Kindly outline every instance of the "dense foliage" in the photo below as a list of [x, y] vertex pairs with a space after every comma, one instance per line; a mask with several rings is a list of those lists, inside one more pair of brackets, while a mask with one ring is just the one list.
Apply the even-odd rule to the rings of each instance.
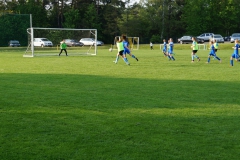
[[[176, 41], [177, 38], [185, 34], [198, 35], [205, 32], [210, 32], [222, 34], [224, 36], [228, 36], [235, 32], [240, 32], [240, 21], [238, 20], [240, 15], [240, 4], [238, 0], [140, 0], [140, 2], [132, 4], [130, 0], [44, 0], [21, 0], [17, 1], [0, 2], [0, 8], [1, 13], [0, 22], [0, 33], [2, 38], [0, 41], [0, 45], [3, 46], [7, 45], [7, 41], [11, 39], [17, 39], [25, 43], [27, 35], [22, 35], [27, 33], [25, 32], [29, 25], [28, 21], [24, 24], [20, 23], [20, 18], [16, 18], [10, 17], [6, 18], [6, 14], [32, 14], [33, 23], [32, 27], [67, 28], [94, 28], [98, 29], [98, 38], [106, 43], [112, 43], [114, 37], [123, 33], [127, 34], [129, 36], [136, 36], [140, 37], [140, 43], [149, 43], [150, 40], [156, 43], [161, 42], [163, 38], [167, 38], [171, 37]], [[20, 33], [23, 29], [24, 33]]]

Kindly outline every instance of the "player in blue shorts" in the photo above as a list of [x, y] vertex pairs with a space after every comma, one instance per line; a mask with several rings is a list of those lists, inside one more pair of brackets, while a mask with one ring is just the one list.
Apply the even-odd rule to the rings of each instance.
[[240, 46], [239, 47], [238, 40], [235, 40], [235, 46], [231, 48], [235, 49], [234, 50], [234, 52], [230, 58], [230, 65], [233, 66], [233, 59], [234, 57], [236, 61], [238, 61], [239, 57], [239, 55], [238, 50]]
[[205, 63], [210, 63], [210, 57], [213, 56], [218, 60], [219, 60], [220, 64], [221, 63], [221, 59], [218, 57], [217, 56], [215, 52], [214, 42], [212, 41], [209, 43], [211, 44], [210, 49], [211, 50], [208, 57], [208, 61]]
[[131, 54], [129, 47], [129, 42], [128, 44], [127, 37], [124, 35], [122, 35], [123, 42], [124, 48], [124, 52], [122, 53], [126, 55], [127, 54], [128, 54], [133, 58], [137, 60], [138, 62], [138, 58], [134, 56], [136, 55]]
[[173, 48], [174, 46], [172, 38], [169, 39], [169, 43], [168, 56], [169, 60], [171, 60], [175, 61], [175, 58], [173, 56]]
[[162, 53], [163, 51], [164, 56], [167, 56], [167, 44], [165, 39], [163, 39], [163, 48]]

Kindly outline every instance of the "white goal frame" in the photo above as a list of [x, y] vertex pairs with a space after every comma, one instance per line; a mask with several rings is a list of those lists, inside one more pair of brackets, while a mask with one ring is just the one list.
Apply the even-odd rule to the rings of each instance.
[[[139, 50], [139, 37], [128, 37], [127, 35], [128, 42], [130, 38], [132, 40], [130, 44], [129, 42], [129, 48], [132, 50]], [[112, 44], [114, 44], [112, 48], [113, 49], [117, 49], [116, 43], [115, 39], [118, 38], [122, 37], [120, 36], [116, 36], [114, 39], [114, 43]], [[134, 39], [137, 39], [136, 44], [135, 43]], [[132, 47], [135, 45], [136, 45], [136, 47]]]
[[[46, 28], [36, 27], [32, 27], [27, 29], [27, 32], [30, 36], [30, 41], [26, 51], [25, 50], [25, 55], [24, 53], [23, 57], [32, 57], [37, 56], [34, 52], [34, 30], [51, 30], [55, 31], [53, 30], [68, 31], [89, 31], [94, 37], [95, 42], [92, 46], [90, 45], [88, 50], [87, 50], [85, 54], [89, 55], [89, 53], [89, 52], [94, 45], [94, 53], [91, 53], [90, 55], [97, 55], [97, 29], [81, 29], [65, 28]], [[27, 54], [30, 50], [31, 54]], [[84, 38], [89, 38], [87, 37], [81, 37]], [[53, 55], [58, 55], [56, 51], [56, 54]], [[56, 46], [57, 48], [58, 50], [58, 45]]]

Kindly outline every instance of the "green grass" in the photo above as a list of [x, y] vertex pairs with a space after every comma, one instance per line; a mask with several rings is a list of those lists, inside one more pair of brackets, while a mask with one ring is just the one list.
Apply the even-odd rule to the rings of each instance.
[[118, 64], [114, 64], [116, 53], [108, 51], [107, 46], [99, 50], [97, 56], [70, 56], [54, 56], [27, 58], [23, 58], [25, 48], [0, 48], [0, 154], [2, 160], [24, 160], [28, 159], [51, 160], [67, 160], [71, 159], [88, 160], [102, 159], [107, 160], [154, 160], [158, 159], [209, 160], [238, 160], [240, 156], [240, 125], [239, 72], [240, 63], [235, 62], [232, 68], [229, 64], [229, 58], [233, 50], [219, 50], [218, 55], [222, 60], [221, 64], [216, 60], [211, 60], [210, 64], [206, 64], [208, 51], [200, 50], [197, 55], [201, 58], [200, 62], [191, 63], [191, 50], [179, 48], [175, 50], [176, 61], [170, 61], [157, 49], [151, 51], [146, 44], [146, 48], [131, 52], [139, 58], [138, 62], [129, 57], [132, 66], [128, 66], [120, 59]]

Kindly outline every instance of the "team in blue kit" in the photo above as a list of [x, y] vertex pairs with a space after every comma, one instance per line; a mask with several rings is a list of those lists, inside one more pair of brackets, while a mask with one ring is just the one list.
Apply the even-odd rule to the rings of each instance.
[[137, 60], [138, 62], [138, 58], [136, 57], [134, 56], [136, 55], [131, 54], [131, 52], [129, 48], [129, 42], [127, 41], [127, 37], [124, 35], [122, 35], [123, 41], [124, 50], [123, 54], [126, 54], [124, 55], [128, 54], [133, 58]]
[[210, 52], [208, 57], [208, 61], [205, 63], [210, 63], [210, 57], [212, 56], [218, 60], [219, 60], [221, 64], [221, 60], [216, 54], [216, 50], [214, 44], [214, 42], [212, 41], [209, 43], [211, 44], [210, 48]]
[[238, 40], [235, 40], [235, 46], [231, 48], [235, 49], [234, 50], [234, 53], [231, 55], [230, 60], [230, 65], [233, 66], [233, 57], [237, 62], [239, 58], [239, 51], [238, 53], [239, 47]]
[[[129, 47], [129, 43], [126, 35], [122, 35], [121, 37], [122, 41], [121, 48], [123, 48], [122, 57], [126, 63], [126, 64], [130, 65], [126, 57], [126, 55], [128, 55], [135, 59], [137, 62], [138, 60], [138, 59], [135, 55], [131, 53], [131, 51]], [[170, 38], [167, 43], [165, 39], [163, 39], [163, 44], [162, 54], [163, 52], [164, 56], [167, 56], [169, 60], [171, 60], [175, 61], [173, 49], [174, 49], [174, 45], [173, 40], [174, 39]], [[215, 60], [216, 58], [220, 63], [222, 62], [220, 58], [218, 57], [216, 52], [217, 52], [219, 46], [216, 40], [211, 40], [210, 43], [210, 52], [206, 63], [209, 64], [212, 56]], [[239, 61], [239, 51], [240, 45], [238, 44], [238, 40], [235, 40], [235, 44], [234, 47], [231, 48], [235, 49], [230, 58], [230, 66], [233, 66], [234, 62], [233, 60]], [[191, 47], [192, 49], [192, 62], [194, 62], [194, 58], [196, 57], [200, 62], [200, 59], [196, 54], [198, 50], [198, 45], [195, 37], [193, 37], [192, 40], [193, 42]], [[119, 54], [118, 52], [116, 60], [113, 62], [117, 63], [118, 62]], [[119, 45], [118, 43], [118, 47], [119, 49]]]

